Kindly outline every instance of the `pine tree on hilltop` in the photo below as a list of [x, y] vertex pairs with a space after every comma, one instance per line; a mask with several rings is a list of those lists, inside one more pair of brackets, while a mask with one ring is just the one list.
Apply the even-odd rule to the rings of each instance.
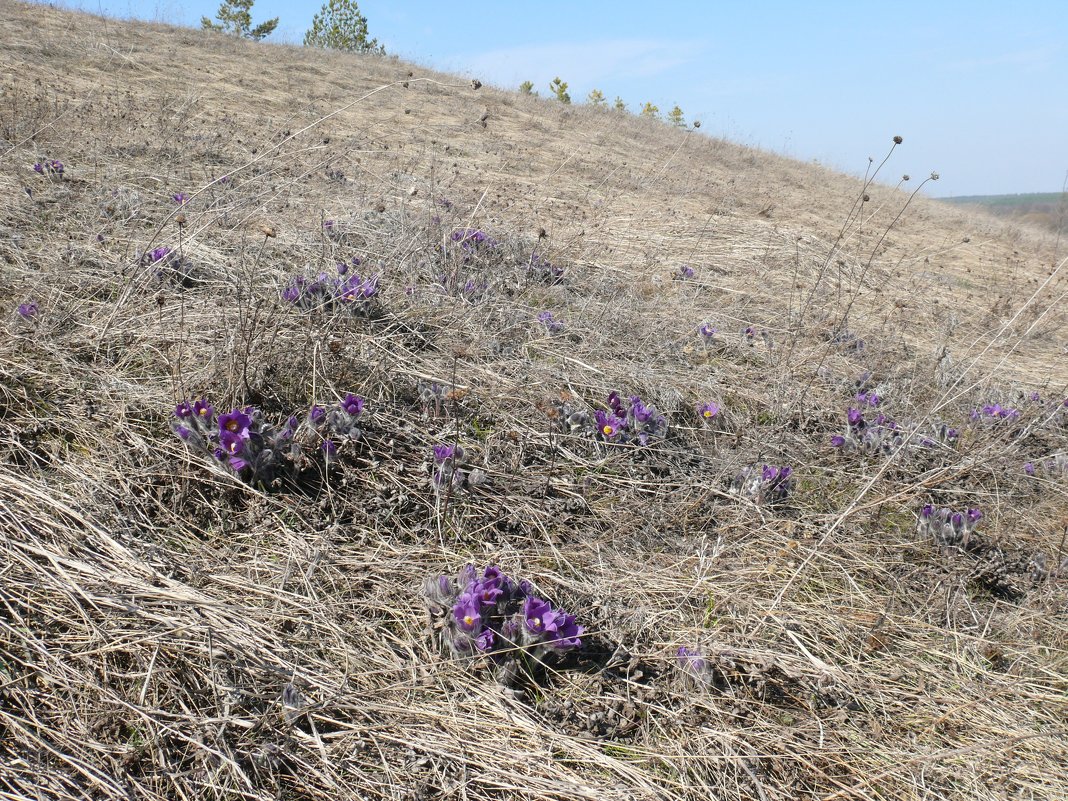
[[268, 20], [253, 28], [250, 12], [255, 0], [223, 0], [216, 15], [218, 23], [214, 22], [206, 16], [202, 17], [201, 24], [203, 29], [237, 36], [258, 41], [270, 35], [275, 29], [280, 21], [278, 17]]
[[356, 0], [328, 0], [314, 17], [311, 28], [306, 32], [303, 44], [307, 46], [362, 53], [384, 54], [386, 50], [374, 39], [369, 37], [366, 18], [360, 12]]

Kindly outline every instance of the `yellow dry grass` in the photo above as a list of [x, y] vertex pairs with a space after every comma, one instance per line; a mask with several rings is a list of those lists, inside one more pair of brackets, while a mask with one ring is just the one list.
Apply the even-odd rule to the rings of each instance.
[[[33, 325], [10, 314], [0, 362], [0, 798], [917, 799], [1064, 798], [1066, 749], [1065, 548], [1068, 496], [1064, 479], [1024, 477], [1022, 463], [1068, 450], [1068, 423], [1047, 405], [1027, 404], [1025, 390], [1058, 402], [1068, 394], [1064, 246], [1049, 234], [984, 218], [884, 185], [854, 178], [635, 117], [520, 96], [397, 61], [243, 42], [201, 32], [109, 20], [0, 0], [0, 288], [12, 306], [32, 296], [42, 308]], [[418, 589], [423, 578], [470, 562], [500, 564], [581, 616], [591, 643], [582, 669], [553, 672], [540, 691], [513, 691], [433, 650]], [[351, 391], [368, 397], [368, 440], [343, 449], [342, 465], [307, 494], [256, 490], [182, 448], [167, 428], [174, 402], [203, 395], [280, 414]], [[889, 413], [920, 426], [943, 419], [964, 429], [960, 446], [921, 457], [840, 455], [827, 446], [863, 369], [886, 389]], [[670, 416], [672, 436], [659, 447], [633, 453], [552, 432], [546, 409], [561, 395], [597, 407], [612, 388], [641, 395]], [[288, 276], [357, 255], [383, 272], [382, 316], [367, 320], [296, 314], [277, 300]], [[501, 240], [487, 301], [475, 304], [428, 290], [450, 231], [471, 225]], [[914, 533], [916, 509], [926, 501], [985, 511], [979, 546], [940, 549]], [[457, 438], [489, 476], [487, 487], [442, 502], [429, 483], [429, 445]], [[728, 495], [726, 483], [744, 464], [791, 463], [800, 481], [786, 509], [759, 507]], [[139, 254], [161, 244], [182, 250], [203, 274], [199, 286], [154, 284]], [[699, 647], [716, 665], [716, 682], [695, 689], [676, 668], [678, 646]], [[1021, 406], [1011, 432], [968, 423], [968, 411], [989, 400]], [[565, 284], [547, 287], [525, 276], [532, 249], [568, 270]], [[420, 381], [458, 388], [443, 410], [418, 402]], [[725, 405], [719, 424], [703, 428], [692, 407], [711, 398]], [[29, 168], [43, 157], [65, 161], [64, 180], [45, 180]], [[771, 347], [738, 344], [736, 332], [748, 324], [771, 334]], [[547, 308], [567, 323], [564, 333], [549, 337], [533, 318]], [[848, 329], [868, 342], [858, 354], [829, 341]], [[707, 320], [721, 327], [720, 344], [706, 349], [696, 331]]]

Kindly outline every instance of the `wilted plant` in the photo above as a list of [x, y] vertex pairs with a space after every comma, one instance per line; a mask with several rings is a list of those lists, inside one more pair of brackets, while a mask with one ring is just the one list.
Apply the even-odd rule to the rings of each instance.
[[536, 253], [532, 253], [529, 261], [527, 273], [529, 278], [549, 286], [553, 286], [563, 283], [565, 274], [564, 268], [554, 264], [547, 259]]
[[576, 617], [563, 611], [537, 595], [529, 580], [514, 581], [495, 566], [487, 566], [481, 573], [468, 563], [454, 578], [444, 574], [424, 581], [422, 593], [428, 608], [432, 630], [441, 649], [455, 658], [468, 661], [472, 665], [493, 667], [499, 679], [509, 684], [522, 672], [531, 675], [531, 668], [562, 653], [581, 647], [584, 628], [576, 622]]
[[746, 498], [759, 505], [772, 505], [786, 500], [793, 488], [792, 468], [788, 466], [776, 466], [764, 464], [747, 466], [731, 481], [730, 492]]
[[179, 287], [188, 288], [197, 284], [196, 270], [192, 261], [169, 247], [163, 246], [146, 252], [141, 256], [140, 265], [151, 268], [152, 273], [159, 281], [169, 283]]

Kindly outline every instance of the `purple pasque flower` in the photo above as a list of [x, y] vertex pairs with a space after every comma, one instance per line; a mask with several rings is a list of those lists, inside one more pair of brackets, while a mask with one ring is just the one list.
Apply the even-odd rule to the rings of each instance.
[[248, 461], [244, 458], [246, 450], [247, 438], [228, 430], [223, 430], [220, 434], [219, 442], [220, 448], [227, 458], [229, 463], [230, 467], [239, 472], [248, 466]]
[[710, 324], [706, 322], [699, 327], [699, 333], [705, 340], [709, 340], [713, 339], [717, 331], [717, 329]]
[[526, 599], [523, 610], [525, 627], [531, 634], [538, 635], [556, 632], [555, 622], [557, 615], [552, 609], [550, 604], [545, 600], [532, 596]]
[[336, 443], [331, 439], [325, 439], [320, 445], [320, 449], [328, 460], [336, 456], [338, 448]]
[[192, 409], [194, 417], [203, 421], [210, 421], [214, 415], [214, 410], [210, 403], [205, 399], [198, 399], [193, 405]]
[[17, 312], [22, 319], [31, 320], [36, 317], [39, 311], [39, 306], [37, 302], [33, 300], [29, 300], [22, 303], [17, 306]]
[[478, 652], [485, 653], [492, 651], [496, 643], [496, 638], [493, 630], [487, 627], [475, 638], [475, 647]]
[[698, 407], [698, 412], [704, 420], [712, 420], [720, 411], [720, 407], [715, 401], [708, 401]]
[[676, 653], [677, 658], [681, 667], [685, 670], [695, 673], [701, 673], [707, 668], [707, 662], [697, 649], [691, 649], [686, 646], [680, 646]]
[[1023, 469], [1026, 474], [1033, 477], [1035, 474], [1035, 467], [1032, 462], [1028, 462], [1023, 465]]
[[848, 425], [852, 428], [862, 428], [865, 424], [862, 413], [858, 408], [850, 408], [847, 413], [847, 419]]
[[443, 464], [453, 459], [456, 454], [456, 447], [452, 444], [445, 443], [434, 445], [432, 449], [433, 451], [435, 463], [439, 464]]
[[184, 441], [188, 441], [193, 435], [193, 431], [184, 425], [179, 424], [174, 427], [175, 433]]
[[969, 508], [966, 513], [968, 522], [973, 528], [983, 516], [981, 511], [977, 508]]
[[602, 410], [595, 410], [595, 421], [598, 434], [607, 440], [613, 440], [617, 438], [625, 426], [625, 421], [616, 415]]
[[536, 317], [537, 321], [543, 324], [549, 333], [557, 333], [564, 328], [563, 322], [556, 320], [550, 311], [542, 311]]
[[357, 417], [361, 415], [365, 406], [365, 402], [362, 397], [349, 393], [341, 403], [342, 409], [352, 417]]
[[181, 192], [178, 192], [171, 195], [171, 199], [180, 206], [185, 204], [189, 200], [189, 196], [185, 193]]
[[309, 413], [309, 420], [313, 426], [317, 426], [324, 421], [326, 414], [326, 410], [324, 407], [313, 404], [310, 408]]
[[856, 394], [855, 399], [858, 403], [865, 404], [869, 406], [876, 407], [881, 403], [881, 398], [874, 390], [869, 392], [860, 392]]
[[220, 416], [218, 421], [220, 432], [232, 434], [243, 439], [248, 439], [250, 434], [250, 429], [252, 422], [251, 416], [244, 411], [239, 409], [233, 409], [232, 411]]
[[756, 335], [756, 329], [752, 326], [747, 326], [742, 330], [741, 335], [743, 342], [752, 346], [754, 343]]
[[683, 279], [690, 279], [694, 277], [695, 273], [694, 269], [688, 265], [680, 265], [678, 273], [679, 277]]
[[559, 612], [557, 619], [553, 621], [555, 638], [549, 643], [553, 648], [562, 649], [581, 647], [581, 636], [584, 631], [584, 627], [577, 624], [575, 615]]
[[838, 434], [840, 435], [833, 435], [830, 439], [830, 444], [834, 447], [839, 448], [844, 446], [846, 441], [845, 436]]
[[291, 283], [282, 291], [281, 296], [286, 302], [295, 303], [298, 301], [301, 295], [301, 285], [295, 281]]
[[639, 424], [644, 424], [648, 422], [656, 415], [656, 409], [645, 405], [639, 396], [633, 395], [629, 397], [630, 407], [630, 415], [635, 422]]
[[165, 246], [161, 246], [149, 251], [147, 255], [147, 259], [149, 263], [155, 263], [162, 260], [172, 253], [172, 248]]
[[473, 595], [464, 592], [458, 599], [452, 610], [454, 619], [459, 629], [470, 634], [479, 631], [482, 625], [481, 605], [478, 599]]
[[191, 404], [187, 401], [183, 401], [176, 406], [174, 413], [175, 417], [182, 419], [188, 419], [194, 415], [194, 410]]

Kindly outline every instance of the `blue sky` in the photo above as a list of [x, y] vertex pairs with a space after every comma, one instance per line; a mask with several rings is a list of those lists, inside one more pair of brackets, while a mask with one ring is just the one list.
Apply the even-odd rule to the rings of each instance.
[[[890, 182], [903, 172], [919, 177], [937, 170], [942, 178], [930, 191], [937, 196], [1062, 190], [1068, 171], [1068, 2], [911, 2], [821, 1], [707, 2], [480, 2], [413, 0], [365, 0], [359, 4], [372, 32], [389, 52], [430, 67], [462, 73], [507, 88], [531, 79], [544, 97], [554, 75], [566, 80], [575, 103], [597, 87], [610, 99], [619, 95], [633, 111], [649, 100], [665, 111], [678, 103], [688, 120], [701, 119], [702, 131], [804, 160], [814, 160], [850, 172], [863, 172], [869, 156], [882, 157], [893, 135], [905, 137], [885, 176]], [[220, 0], [69, 0], [60, 4], [99, 13], [197, 26], [202, 15], [214, 16]], [[253, 22], [278, 15], [282, 19], [273, 39], [298, 43], [324, 0], [256, 0]]]

